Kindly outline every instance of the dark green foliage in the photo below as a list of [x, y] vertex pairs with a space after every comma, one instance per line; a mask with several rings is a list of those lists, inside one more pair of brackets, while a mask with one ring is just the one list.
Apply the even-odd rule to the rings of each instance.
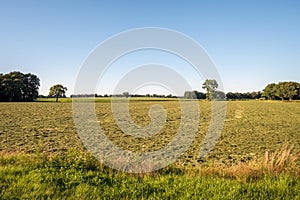
[[289, 82], [279, 82], [278, 84], [272, 83], [267, 85], [263, 91], [263, 97], [264, 97], [269, 100], [279, 100], [277, 99], [284, 100], [295, 100], [300, 99], [300, 84], [296, 82], [291, 81]]
[[24, 74], [20, 72], [15, 71], [7, 74], [0, 74], [0, 101], [10, 101], [8, 102], [17, 101], [32, 101], [38, 97], [38, 90], [40, 85], [40, 81], [38, 77], [36, 75], [28, 73]]
[[263, 91], [263, 97], [265, 97], [267, 99], [271, 100], [275, 100], [276, 98], [277, 85], [274, 83], [270, 83], [272, 84], [268, 84]]
[[211, 95], [210, 93], [211, 97], [211, 99], [216, 100], [224, 100], [226, 97], [225, 93], [222, 91], [211, 91]]
[[249, 93], [251, 92], [243, 93], [238, 92], [232, 93], [234, 92], [229, 92], [226, 94], [226, 98], [232, 100], [236, 100], [251, 99], [260, 99], [262, 95], [263, 94], [259, 91], [257, 92], [253, 92]]
[[199, 92], [195, 90], [196, 91], [185, 91], [184, 96], [184, 98], [189, 99], [205, 99], [206, 97], [206, 95], [204, 93], [200, 92]]

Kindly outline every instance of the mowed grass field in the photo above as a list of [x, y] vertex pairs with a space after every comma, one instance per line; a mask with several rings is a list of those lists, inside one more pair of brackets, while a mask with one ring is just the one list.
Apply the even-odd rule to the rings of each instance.
[[[87, 155], [77, 134], [72, 115], [72, 104], [68, 98], [61, 103], [47, 102], [17, 103], [0, 103], [0, 149], [1, 155], [0, 170], [0, 197], [7, 198], [20, 196], [24, 198], [58, 198], [65, 197], [80, 198], [81, 194], [85, 198], [155, 198], [213, 198], [217, 199], [248, 198], [299, 198], [300, 189], [299, 170], [299, 162], [296, 158], [300, 155], [300, 102], [261, 101], [228, 101], [226, 117], [222, 134], [213, 151], [204, 159], [199, 160], [198, 155], [204, 138], [211, 120], [211, 103], [206, 101], [199, 101], [200, 119], [198, 126], [198, 132], [192, 145], [178, 160], [174, 165], [153, 174], [139, 175], [132, 175], [108, 169]], [[95, 105], [98, 122], [108, 136], [116, 145], [132, 151], [143, 152], [157, 150], [170, 142], [177, 132], [181, 119], [180, 107], [178, 101], [171, 99], [133, 99], [130, 103], [130, 114], [134, 122], [141, 126], [149, 125], [150, 121], [148, 114], [150, 107], [155, 104], [159, 104], [163, 106], [167, 114], [166, 124], [157, 134], [149, 138], [136, 138], [124, 133], [116, 124], [112, 116], [110, 100], [98, 98]], [[261, 159], [266, 163], [266, 173], [270, 167], [282, 166], [281, 173], [277, 174], [271, 173], [266, 176], [259, 176], [257, 181], [255, 175], [250, 175], [258, 169], [247, 170], [256, 161]], [[284, 169], [287, 164], [288, 170], [293, 169], [293, 173], [286, 173]], [[275, 151], [280, 151], [277, 158], [272, 160]], [[285, 165], [280, 162], [289, 162]], [[286, 150], [281, 148], [287, 146]], [[291, 174], [296, 177], [292, 179]]]
[[[294, 145], [294, 153], [300, 153], [300, 103], [292, 102], [250, 101], [229, 101], [227, 104], [227, 111], [222, 134], [214, 150], [209, 154], [208, 159], [212, 159], [217, 162], [225, 162], [223, 163], [244, 161], [253, 157], [263, 155], [267, 150], [272, 151], [280, 149], [283, 144]], [[52, 153], [58, 153], [65, 152], [71, 148], [84, 149], [76, 132], [72, 114], [72, 103], [32, 102], [34, 103], [1, 103], [0, 106], [1, 119], [0, 124], [0, 151], [9, 152], [20, 152], [33, 153], [37, 152]], [[164, 128], [158, 133], [152, 137], [146, 139], [133, 137], [126, 134], [118, 127], [113, 118], [111, 111], [111, 105], [109, 99], [104, 99], [103, 102], [99, 101], [95, 104], [97, 116], [99, 124], [104, 130], [107, 136], [117, 145], [130, 150], [143, 152], [157, 150], [170, 142], [178, 130], [181, 118], [180, 107], [178, 101], [174, 100], [159, 101], [155, 100], [150, 101], [134, 100], [130, 102], [130, 113], [133, 121], [141, 126], [145, 126], [150, 123], [149, 110], [152, 105], [158, 104], [162, 105], [167, 112], [167, 119]], [[181, 159], [182, 162], [196, 164], [199, 151], [210, 122], [211, 116], [210, 102], [203, 101], [199, 101], [200, 115], [199, 130], [194, 142], [186, 153]]]

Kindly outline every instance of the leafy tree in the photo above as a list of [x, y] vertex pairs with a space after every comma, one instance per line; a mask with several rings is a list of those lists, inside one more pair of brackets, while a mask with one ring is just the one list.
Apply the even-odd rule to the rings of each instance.
[[58, 98], [63, 97], [65, 97], [65, 94], [67, 90], [67, 88], [60, 84], [55, 84], [57, 85], [53, 85], [50, 89], [49, 94], [50, 97], [54, 97], [56, 98], [56, 102], [58, 102]]
[[38, 97], [38, 91], [40, 83], [38, 82], [40, 81], [38, 77], [36, 75], [29, 73], [27, 74], [25, 74], [23, 80], [24, 84], [23, 91], [23, 99], [26, 99], [28, 101], [32, 101]]
[[262, 96], [266, 98], [267, 99], [271, 100], [275, 100], [276, 99], [276, 95], [278, 88], [276, 84], [274, 83], [270, 83], [272, 84], [268, 84], [263, 91], [263, 92]]
[[123, 92], [123, 96], [127, 98], [130, 96], [129, 92]]
[[40, 85], [40, 81], [38, 77], [35, 75], [28, 73], [29, 74], [24, 74], [20, 72], [16, 71], [5, 74], [1, 74], [0, 77], [0, 101], [32, 101], [38, 97], [38, 90]]
[[253, 99], [260, 99], [262, 95], [263, 94], [259, 91], [257, 92], [252, 92], [250, 95], [252, 100]]
[[263, 97], [265, 97], [267, 99], [274, 100], [278, 99], [285, 100], [291, 100], [300, 99], [300, 84], [296, 82], [291, 81], [289, 82], [279, 82], [278, 84], [272, 83], [273, 84], [268, 84], [263, 91]]
[[184, 96], [184, 98], [189, 99], [205, 99], [206, 97], [206, 95], [204, 93], [196, 91], [196, 90], [192, 91], [185, 91]]
[[206, 99], [206, 94], [201, 92], [195, 91], [194, 91], [196, 95], [196, 98], [199, 99]]
[[230, 92], [229, 91], [226, 95], [226, 98], [229, 99], [233, 100], [240, 99], [257, 99], [261, 98], [261, 94], [262, 95], [260, 91], [256, 92], [253, 92], [249, 93], [251, 92], [244, 93], [234, 92], [236, 93]]
[[222, 91], [215, 91], [211, 93], [212, 100], [213, 99], [220, 100], [224, 100], [226, 98], [226, 94]]
[[184, 96], [184, 98], [189, 99], [196, 99], [196, 94], [192, 91], [185, 91]]
[[300, 91], [300, 84], [296, 82], [279, 82], [277, 86], [277, 90], [276, 95], [282, 100], [290, 100], [297, 99], [299, 95]]
[[295, 99], [299, 99], [300, 95], [300, 84], [296, 82], [288, 82], [286, 85], [287, 91], [287, 95], [289, 99], [290, 100]]
[[203, 83], [202, 88], [207, 90], [206, 97], [206, 99], [211, 100], [212, 100], [212, 96], [211, 93], [216, 92], [214, 91], [218, 88], [218, 84], [216, 80], [210, 80], [208, 79]]
[[236, 99], [236, 95], [232, 92], [228, 92], [226, 95], [226, 98], [229, 99]]
[[20, 72], [11, 72], [7, 74], [6, 74], [4, 78], [3, 85], [4, 83], [4, 93], [8, 101], [21, 101], [22, 99], [23, 78], [23, 76], [25, 75]]

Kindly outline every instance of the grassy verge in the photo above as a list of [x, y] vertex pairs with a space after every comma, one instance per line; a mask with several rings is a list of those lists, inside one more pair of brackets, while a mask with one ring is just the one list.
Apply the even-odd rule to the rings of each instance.
[[[64, 156], [50, 156], [36, 154], [32, 155], [24, 154], [6, 154], [2, 153], [0, 157], [0, 199], [70, 199], [176, 199], [300, 199], [300, 177], [295, 173], [299, 171], [292, 162], [293, 157], [289, 152], [283, 151], [279, 153], [270, 153], [261, 160], [252, 161], [248, 163], [225, 168], [220, 166], [206, 166], [197, 169], [179, 168], [172, 166], [159, 171], [147, 174], [129, 174], [113, 170], [100, 164], [90, 155], [74, 151], [70, 151]], [[245, 173], [245, 171], [258, 171], [265, 170], [264, 173]], [[245, 180], [240, 177], [247, 177]]]

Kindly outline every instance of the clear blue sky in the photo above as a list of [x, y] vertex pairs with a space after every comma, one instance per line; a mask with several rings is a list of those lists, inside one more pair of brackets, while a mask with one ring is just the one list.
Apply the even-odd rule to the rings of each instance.
[[[172, 29], [183, 33], [191, 37], [204, 47], [216, 65], [223, 81], [225, 91], [255, 91], [262, 90], [267, 83], [287, 80], [300, 81], [300, 1], [252, 0], [236, 1], [224, 0], [167, 1], [156, 0], [148, 1], [126, 1], [118, 0], [102, 1], [50, 0], [46, 1], [14, 0], [0, 0], [0, 72], [4, 73], [15, 70], [37, 74], [41, 80], [40, 93], [47, 95], [50, 86], [56, 83], [61, 83], [69, 88], [68, 95], [72, 93], [75, 81], [81, 65], [92, 49], [108, 37], [128, 29], [146, 27], [159, 27]], [[201, 82], [193, 88], [200, 90]]]

